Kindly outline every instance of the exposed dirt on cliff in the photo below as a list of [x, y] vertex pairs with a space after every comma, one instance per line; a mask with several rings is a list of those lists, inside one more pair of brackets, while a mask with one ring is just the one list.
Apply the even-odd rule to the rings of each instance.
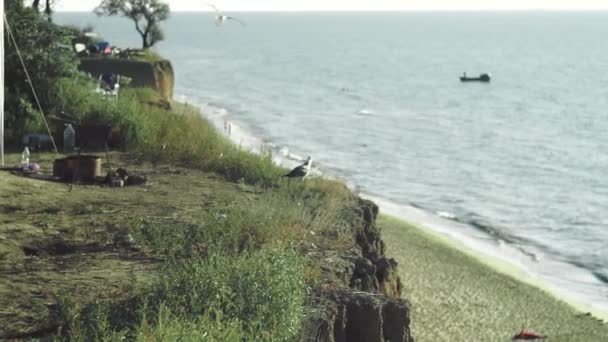
[[145, 61], [115, 58], [85, 57], [80, 60], [80, 68], [84, 71], [91, 74], [96, 79], [101, 75], [105, 73], [113, 73], [129, 77], [132, 81], [128, 86], [154, 89], [164, 101], [171, 101], [173, 96], [175, 77], [172, 65], [169, 60]]
[[402, 285], [397, 270], [397, 262], [385, 255], [385, 244], [382, 240], [380, 231], [377, 226], [378, 208], [372, 201], [358, 199], [353, 209], [352, 225], [348, 234], [353, 240], [353, 247], [345, 251], [324, 250], [323, 271], [326, 282], [315, 289], [310, 305], [313, 309], [304, 326], [304, 340], [339, 342], [354, 341], [401, 341], [406, 342], [413, 341], [410, 325], [410, 310], [409, 303], [402, 299]]

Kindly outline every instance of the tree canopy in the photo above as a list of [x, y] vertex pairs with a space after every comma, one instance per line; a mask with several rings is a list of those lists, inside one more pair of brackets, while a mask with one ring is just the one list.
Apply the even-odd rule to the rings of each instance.
[[[45, 0], [45, 3], [44, 12], [47, 16], [48, 21], [52, 20], [51, 16], [53, 11], [51, 6], [57, 1], [54, 0]], [[40, 11], [40, 1], [42, 0], [33, 0], [32, 4], [32, 8], [33, 8], [38, 11]]]
[[3, 38], [5, 46], [5, 102], [7, 135], [9, 139], [18, 137], [28, 124], [33, 124], [39, 119], [38, 108], [17, 51], [17, 46], [26, 66], [33, 85], [36, 90], [42, 108], [49, 109], [54, 101], [54, 94], [57, 80], [66, 77], [73, 77], [79, 74], [77, 69], [78, 63], [70, 46], [74, 33], [69, 29], [50, 23], [44, 15], [31, 7], [24, 7], [22, 0], [7, 0], [5, 4], [7, 23], [7, 29]]
[[160, 27], [160, 22], [168, 19], [170, 11], [169, 5], [159, 0], [103, 0], [94, 12], [99, 16], [107, 16], [120, 15], [134, 20], [136, 31], [141, 35], [144, 49], [151, 47], [156, 43], [164, 39], [163, 33]]

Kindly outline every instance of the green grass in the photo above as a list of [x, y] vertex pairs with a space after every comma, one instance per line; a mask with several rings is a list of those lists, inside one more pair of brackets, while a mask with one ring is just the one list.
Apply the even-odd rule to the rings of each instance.
[[[293, 340], [299, 332], [301, 319], [306, 314], [305, 299], [308, 287], [334, 279], [324, 279], [320, 250], [338, 253], [352, 247], [355, 242], [350, 230], [355, 216], [356, 197], [341, 183], [321, 179], [287, 182], [280, 177], [285, 170], [274, 165], [270, 154], [255, 155], [234, 145], [201, 116], [197, 108], [174, 102], [171, 110], [163, 109], [156, 94], [149, 90], [123, 89], [117, 99], [107, 99], [91, 93], [90, 83], [83, 78], [61, 79], [56, 86], [57, 99], [51, 112], [70, 112], [75, 123], [112, 124], [114, 146], [130, 152], [110, 154], [112, 168], [125, 167], [131, 172], [145, 175], [150, 179], [146, 186], [119, 188], [79, 185], [72, 188], [64, 184], [30, 179], [0, 173], [0, 269], [3, 275], [0, 285], [0, 323], [0, 336], [22, 336], [59, 326], [54, 338], [78, 341], [127, 339], [132, 340], [160, 340], [206, 336], [211, 340]], [[40, 163], [49, 174], [55, 154], [33, 154], [31, 160]], [[134, 238], [137, 247], [131, 248], [121, 241], [128, 233]], [[8, 164], [17, 164], [17, 154], [8, 157]], [[47, 317], [57, 317], [54, 323]]]
[[74, 341], [86, 341], [115, 338], [121, 335], [130, 339], [143, 339], [189, 338], [221, 333], [215, 340], [221, 341], [224, 333], [241, 340], [293, 340], [299, 332], [301, 320], [304, 315], [304, 303], [306, 292], [306, 285], [303, 279], [305, 260], [287, 246], [273, 246], [231, 257], [219, 252], [212, 253], [206, 257], [193, 260], [173, 260], [163, 267], [157, 279], [151, 285], [129, 292], [130, 298], [122, 301], [98, 301], [83, 307], [64, 304], [60, 316], [63, 323], [57, 338], [65, 338]]
[[[48, 327], [47, 317], [60, 307], [62, 331], [56, 337], [83, 340], [124, 335], [132, 339], [148, 336], [162, 340], [159, 336], [178, 336], [195, 327], [200, 336], [243, 336], [247, 339], [283, 340], [297, 333], [299, 319], [306, 313], [303, 297], [308, 286], [323, 281], [318, 259], [303, 256], [318, 248], [337, 250], [350, 248], [354, 242], [349, 232], [356, 198], [341, 184], [320, 179], [289, 183], [277, 180], [273, 187], [226, 181], [223, 176], [168, 162], [151, 161], [139, 154], [111, 153], [112, 167], [125, 167], [133, 174], [145, 175], [149, 180], [147, 185], [121, 188], [80, 185], [71, 188], [65, 184], [24, 178], [0, 171], [0, 294], [0, 336], [20, 336]], [[33, 153], [31, 159], [49, 173], [54, 155]], [[122, 247], [117, 240], [127, 232], [135, 238], [137, 251]], [[73, 249], [62, 255], [53, 254], [51, 246], [68, 245]], [[114, 324], [107, 315], [128, 318], [129, 327]], [[183, 303], [192, 301], [195, 295], [202, 311], [185, 308]], [[40, 255], [27, 256], [24, 247], [39, 248]], [[10, 154], [7, 161], [10, 166], [18, 162], [18, 154]], [[185, 289], [200, 286], [194, 293]], [[212, 278], [217, 283], [203, 283]], [[257, 313], [265, 313], [263, 321]]]
[[480, 261], [448, 244], [443, 240], [420, 228], [386, 216], [381, 216], [379, 222], [389, 255], [399, 261], [399, 272], [404, 285], [403, 296], [412, 303], [412, 329], [417, 341], [506, 341], [524, 327], [549, 336], [549, 341], [604, 341], [608, 335], [608, 326], [592, 317], [583, 315], [570, 306], [538, 288], [524, 283], [508, 275], [498, 272]]
[[141, 157], [156, 161], [187, 164], [191, 166], [223, 175], [228, 180], [236, 181], [241, 179], [250, 184], [260, 184], [268, 187], [276, 184], [276, 178], [285, 171], [273, 164], [269, 154], [255, 155], [236, 146], [224, 136], [218, 133], [212, 125], [201, 117], [198, 108], [174, 102], [170, 111], [150, 104], [159, 103], [159, 97], [151, 89], [132, 89], [126, 88], [121, 91], [117, 101], [113, 99], [106, 99], [96, 94], [92, 94], [92, 86], [84, 79], [62, 79], [57, 86], [57, 99], [55, 107], [50, 111], [71, 113], [76, 123], [99, 123], [112, 124], [113, 128], [114, 144], [123, 149], [139, 153]]
[[139, 61], [152, 62], [156, 62], [164, 60], [164, 58], [154, 51], [149, 49], [140, 49], [142, 50], [137, 50], [136, 53], [133, 53], [129, 55], [129, 59]]

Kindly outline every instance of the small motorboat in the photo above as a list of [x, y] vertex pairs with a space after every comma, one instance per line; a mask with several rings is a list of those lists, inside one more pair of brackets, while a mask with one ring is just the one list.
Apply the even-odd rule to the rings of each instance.
[[490, 82], [491, 79], [490, 74], [485, 73], [481, 74], [477, 77], [468, 77], [465, 72], [460, 78], [460, 81], [463, 82], [477, 81], [478, 82]]

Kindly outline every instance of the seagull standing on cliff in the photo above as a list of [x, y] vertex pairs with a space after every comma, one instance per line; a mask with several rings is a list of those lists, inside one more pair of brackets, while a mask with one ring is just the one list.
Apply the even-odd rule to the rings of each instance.
[[283, 177], [294, 178], [301, 178], [303, 179], [308, 176], [311, 170], [312, 160], [312, 159], [309, 155], [304, 164], [300, 165], [293, 169], [288, 173], [283, 176]]
[[228, 20], [232, 20], [237, 22], [241, 24], [242, 26], [246, 26], [244, 22], [236, 18], [229, 16], [223, 15], [216, 6], [215, 6], [211, 4], [207, 4], [215, 10], [216, 14], [216, 26], [220, 26], [225, 22]]

